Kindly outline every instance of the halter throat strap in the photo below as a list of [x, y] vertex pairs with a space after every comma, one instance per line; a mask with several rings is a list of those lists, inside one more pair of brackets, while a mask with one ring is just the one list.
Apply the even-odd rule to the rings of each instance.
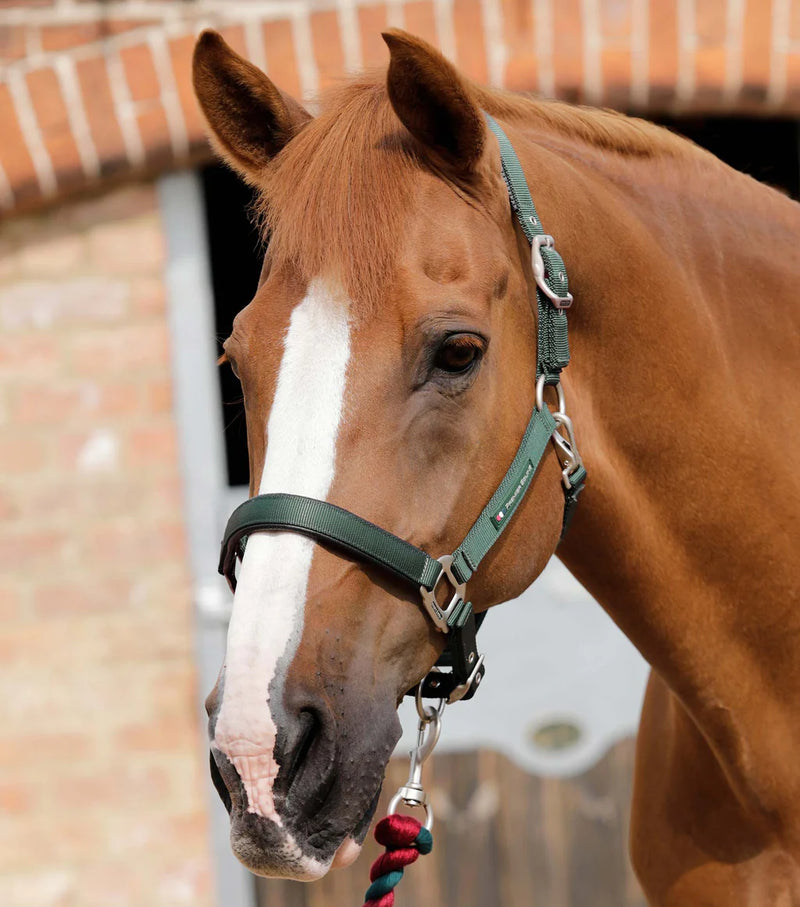
[[[483, 656], [478, 657], [475, 636], [477, 624], [465, 586], [513, 517], [528, 490], [550, 441], [554, 440], [564, 467], [565, 506], [562, 533], [566, 530], [587, 474], [575, 449], [571, 422], [566, 414], [559, 379], [561, 370], [570, 362], [565, 310], [572, 304], [565, 267], [551, 237], [543, 231], [518, 158], [503, 129], [486, 113], [487, 124], [499, 142], [503, 173], [512, 209], [531, 247], [538, 316], [537, 370], [537, 401], [515, 457], [500, 484], [461, 543], [451, 554], [435, 559], [420, 548], [349, 511], [322, 500], [281, 493], [257, 495], [238, 506], [229, 519], [222, 544], [219, 569], [234, 590], [236, 561], [242, 557], [249, 534], [264, 531], [291, 531], [301, 533], [387, 571], [404, 582], [419, 589], [423, 606], [438, 629], [451, 635], [451, 644], [439, 664], [451, 664], [454, 670], [448, 674], [430, 673], [423, 681], [422, 694], [453, 700], [472, 696], [483, 676]], [[560, 408], [553, 414], [543, 402], [544, 385], [558, 386]], [[453, 591], [447, 604], [439, 599], [446, 584]]]

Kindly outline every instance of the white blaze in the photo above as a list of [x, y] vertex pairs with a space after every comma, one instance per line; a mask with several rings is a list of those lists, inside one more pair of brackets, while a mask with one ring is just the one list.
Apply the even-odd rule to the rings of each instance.
[[[214, 743], [236, 767], [246, 790], [249, 811], [281, 824], [273, 799], [273, 782], [279, 768], [273, 755], [277, 729], [269, 707], [269, 688], [282, 655], [299, 641], [314, 543], [296, 532], [257, 533], [250, 537], [239, 575], [228, 634], [223, 697], [215, 729]], [[347, 300], [317, 278], [309, 285], [306, 297], [292, 312], [267, 429], [268, 443], [259, 493], [288, 492], [325, 500], [333, 479], [337, 433], [342, 413], [347, 366], [350, 350]]]

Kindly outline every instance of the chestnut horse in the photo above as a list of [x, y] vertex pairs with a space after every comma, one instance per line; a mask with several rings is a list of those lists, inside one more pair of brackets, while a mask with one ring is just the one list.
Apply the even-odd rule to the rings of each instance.
[[[572, 364], [562, 380], [590, 479], [559, 556], [653, 666], [638, 737], [631, 838], [632, 862], [652, 905], [800, 905], [800, 608], [798, 604], [798, 356], [800, 352], [800, 207], [677, 136], [640, 120], [487, 90], [470, 83], [432, 47], [400, 31], [389, 31], [389, 72], [349, 80], [326, 96], [315, 119], [210, 31], [200, 36], [195, 55], [195, 89], [220, 154], [258, 190], [269, 243], [257, 293], [237, 318], [224, 351], [244, 386], [252, 493], [289, 492], [333, 502], [436, 554], [454, 550], [508, 468], [535, 402], [537, 322], [528, 244], [511, 213], [497, 145], [483, 112], [499, 121], [517, 151], [545, 228], [554, 237], [570, 273]], [[408, 589], [384, 573], [294, 532], [253, 534], [241, 567], [223, 669], [207, 704], [215, 781], [231, 813], [233, 850], [246, 865], [260, 874], [312, 879], [355, 858], [374, 810], [385, 767], [399, 733], [397, 700], [431, 668], [445, 643]], [[564, 501], [559, 460], [551, 444], [515, 519], [469, 585], [477, 611], [517, 596], [534, 581], [558, 545]]]

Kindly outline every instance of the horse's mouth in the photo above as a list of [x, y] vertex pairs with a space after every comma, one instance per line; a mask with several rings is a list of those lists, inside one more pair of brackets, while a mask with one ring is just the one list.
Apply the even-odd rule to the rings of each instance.
[[[210, 753], [210, 768], [212, 780], [230, 817], [231, 824], [230, 839], [233, 853], [249, 870], [257, 875], [307, 881], [319, 879], [331, 868], [349, 865], [358, 855], [378, 804], [382, 783], [378, 782], [355, 822], [351, 823], [345, 818], [341, 821], [319, 815], [334, 793], [336, 777], [331, 777], [325, 785], [325, 796], [317, 816], [299, 815], [285, 815], [277, 822], [259, 815], [248, 808], [246, 792], [234, 768], [222, 754]], [[302, 772], [293, 771], [289, 789], [302, 777]]]

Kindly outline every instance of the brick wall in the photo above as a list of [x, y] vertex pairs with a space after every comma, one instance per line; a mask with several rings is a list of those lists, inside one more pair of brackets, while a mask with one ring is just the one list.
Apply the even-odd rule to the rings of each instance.
[[798, 115], [800, 111], [800, 0], [385, 0], [58, 0], [0, 1], [0, 207], [11, 210], [40, 203], [89, 184], [180, 163], [206, 154], [201, 123], [190, 89], [189, 69], [193, 38], [203, 25], [219, 26], [233, 45], [260, 65], [283, 87], [305, 98], [345, 71], [385, 62], [386, 54], [378, 32], [388, 24], [403, 26], [433, 41], [475, 78], [497, 85], [629, 109], [658, 111], [741, 110]]
[[0, 227], [0, 700], [0, 903], [5, 907], [170, 907], [211, 904], [210, 860], [205, 803], [207, 776], [200, 745], [187, 560], [171, 394], [163, 276], [163, 238], [152, 185], [135, 185], [38, 216], [12, 219]]

